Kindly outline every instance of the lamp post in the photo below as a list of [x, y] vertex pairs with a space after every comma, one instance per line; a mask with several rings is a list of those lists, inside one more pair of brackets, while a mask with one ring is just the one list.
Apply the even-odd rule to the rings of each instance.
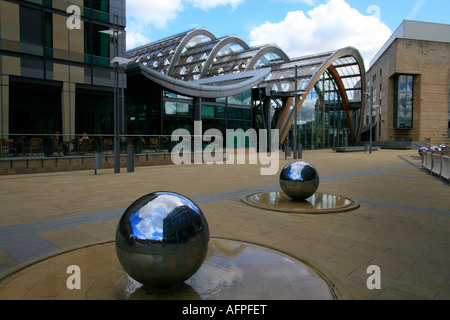
[[111, 61], [112, 64], [114, 64], [114, 72], [115, 76], [114, 83], [114, 142], [113, 146], [114, 150], [114, 173], [120, 173], [120, 138], [121, 124], [122, 116], [118, 116], [123, 114], [120, 112], [119, 89], [119, 66], [127, 63], [131, 60], [119, 56], [119, 48], [118, 44], [119, 36], [122, 32], [118, 30], [118, 16], [117, 13], [114, 17], [114, 24], [113, 29], [98, 31], [110, 36], [114, 44], [114, 57]]
[[366, 92], [365, 94], [369, 96], [369, 103], [370, 107], [369, 118], [369, 152], [371, 155], [372, 151], [372, 109], [373, 105], [372, 107], [373, 100], [372, 102], [373, 96], [372, 92]]
[[298, 118], [297, 109], [298, 97], [296, 92], [298, 89], [297, 72], [297, 64], [295, 67], [295, 81], [294, 100], [294, 119], [293, 138], [293, 158], [294, 160], [298, 159], [297, 130], [297, 116]]

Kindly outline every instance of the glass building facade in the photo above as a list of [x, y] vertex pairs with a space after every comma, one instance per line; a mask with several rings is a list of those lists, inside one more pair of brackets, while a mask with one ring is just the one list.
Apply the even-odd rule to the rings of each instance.
[[[126, 93], [125, 113], [127, 133], [131, 135], [169, 136], [177, 129], [187, 129], [192, 135], [194, 132], [194, 98], [180, 94], [173, 93], [165, 88], [157, 85], [146, 79], [129, 77]], [[221, 98], [205, 98], [201, 99], [201, 110], [198, 120], [201, 119], [203, 131], [210, 129], [218, 129], [225, 135], [227, 129], [242, 129], [245, 131], [252, 127], [251, 89], [233, 96]]]
[[[41, 137], [58, 132], [68, 141], [85, 132], [91, 135], [113, 133], [114, 70], [110, 63], [116, 47], [110, 42], [109, 35], [99, 32], [116, 28], [124, 33], [118, 39], [118, 51], [120, 56], [125, 56], [125, 0], [76, 0], [70, 1], [52, 0], [15, 1], [0, 0], [0, 7], [0, 116], [0, 126], [2, 138], [17, 139], [20, 135]], [[120, 75], [118, 88], [123, 89], [126, 85], [126, 75]]]
[[[176, 129], [184, 128], [192, 132], [194, 121], [202, 121], [204, 131], [211, 128], [218, 129], [224, 133], [226, 129], [278, 129], [280, 134], [280, 145], [295, 140], [302, 143], [304, 148], [313, 149], [332, 148], [354, 144], [360, 141], [362, 118], [365, 113], [365, 101], [361, 98], [365, 89], [365, 72], [363, 60], [357, 50], [350, 47], [330, 52], [291, 59], [282, 49], [274, 45], [251, 47], [238, 37], [232, 36], [217, 38], [206, 29], [195, 29], [128, 51], [127, 56], [131, 60], [127, 72], [126, 108], [125, 112], [128, 132], [151, 135], [170, 135]], [[250, 78], [256, 70], [268, 70], [264, 77], [250, 87], [244, 85], [227, 95], [219, 93], [237, 85], [246, 78]], [[217, 91], [213, 98], [208, 90], [213, 88]], [[198, 91], [192, 90], [193, 86], [198, 86]]]

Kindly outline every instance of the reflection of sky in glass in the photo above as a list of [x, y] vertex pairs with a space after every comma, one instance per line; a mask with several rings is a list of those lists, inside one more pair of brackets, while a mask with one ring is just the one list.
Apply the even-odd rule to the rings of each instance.
[[139, 239], [144, 240], [150, 240], [161, 241], [163, 238], [163, 229], [164, 219], [176, 208], [182, 206], [186, 206], [192, 209], [196, 212], [199, 210], [190, 201], [179, 195], [171, 193], [157, 193], [158, 196], [154, 199], [148, 202], [147, 204], [131, 215], [130, 220], [134, 235]]
[[288, 173], [287, 176], [293, 180], [303, 180], [302, 175], [302, 170], [305, 165], [304, 163], [300, 162], [296, 162], [291, 165], [291, 168]]

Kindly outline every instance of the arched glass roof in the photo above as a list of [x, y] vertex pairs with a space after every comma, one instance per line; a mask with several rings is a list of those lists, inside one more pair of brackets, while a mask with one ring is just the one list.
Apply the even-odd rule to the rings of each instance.
[[[297, 109], [300, 108], [306, 96], [312, 90], [322, 74], [326, 72], [333, 78], [348, 112], [356, 106], [360, 111], [360, 118], [364, 113], [364, 104], [365, 99], [361, 99], [365, 84], [365, 70], [363, 61], [357, 49], [349, 47], [333, 51], [300, 57], [291, 59], [282, 49], [275, 45], [268, 45], [257, 47], [251, 47], [238, 37], [232, 36], [217, 38], [206, 29], [194, 29], [126, 52], [131, 65], [138, 64], [154, 71], [145, 74], [149, 75], [155, 75], [155, 71], [174, 79], [188, 82], [250, 71], [270, 68], [270, 73], [262, 79], [258, 86], [268, 88], [274, 97], [300, 97]], [[293, 122], [293, 108], [285, 104], [279, 127], [282, 142]], [[360, 123], [358, 129], [354, 129], [353, 136], [357, 139], [360, 133]], [[212, 83], [215, 81], [208, 81], [204, 83]]]

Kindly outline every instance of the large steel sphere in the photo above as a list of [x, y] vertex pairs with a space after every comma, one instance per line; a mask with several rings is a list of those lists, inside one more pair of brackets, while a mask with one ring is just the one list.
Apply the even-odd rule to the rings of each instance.
[[203, 263], [208, 251], [209, 235], [209, 228], [206, 220], [200, 208], [190, 200], [182, 195], [171, 192], [155, 192], [142, 197], [134, 202], [124, 213], [117, 226], [115, 242], [117, 255], [121, 264], [127, 273], [135, 280], [149, 287], [169, 287], [183, 282], [196, 273]]
[[418, 152], [419, 152], [419, 156], [420, 155], [424, 154], [422, 153], [428, 151], [428, 148], [424, 147], [421, 147]]
[[320, 180], [319, 175], [317, 171], [312, 165], [307, 162], [303, 161], [296, 161], [289, 164], [282, 169], [280, 176], [280, 184], [281, 188], [285, 194], [294, 200], [304, 200], [310, 197], [317, 191], [319, 184]]
[[429, 150], [432, 151], [442, 151], [442, 149], [438, 146], [431, 146]]

